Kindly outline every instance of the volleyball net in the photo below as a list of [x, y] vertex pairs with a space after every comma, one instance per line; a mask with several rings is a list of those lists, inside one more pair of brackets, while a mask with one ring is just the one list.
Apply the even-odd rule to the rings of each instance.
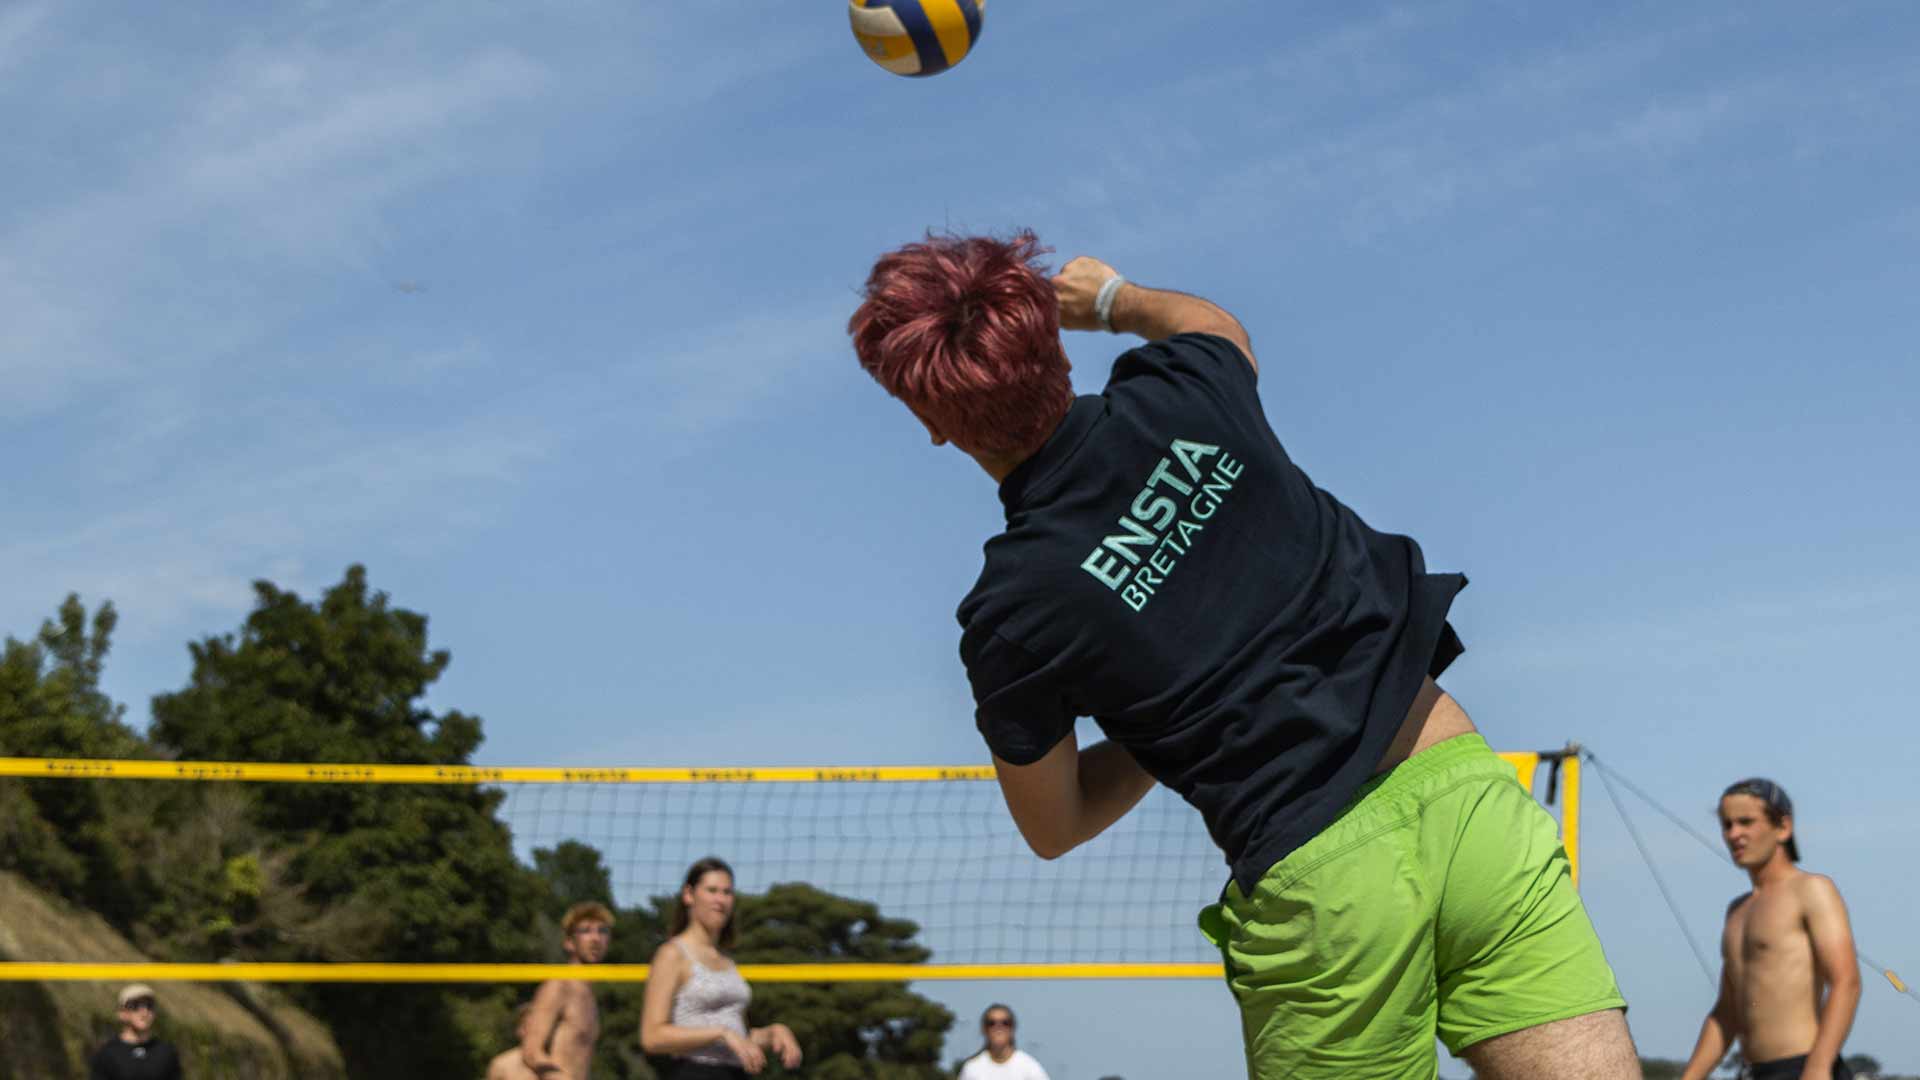
[[[932, 961], [913, 964], [826, 963], [742, 964], [748, 979], [770, 982], [905, 981], [955, 979], [1220, 978], [1220, 956], [1196, 929], [1196, 912], [1217, 899], [1228, 869], [1195, 810], [1159, 786], [1107, 832], [1061, 859], [1046, 862], [1031, 854], [1009, 817], [990, 767], [521, 768], [0, 758], [0, 784], [45, 782], [238, 784], [471, 785], [501, 791], [500, 819], [510, 828], [519, 858], [573, 841], [600, 853], [620, 907], [675, 893], [690, 863], [715, 854], [734, 866], [736, 890], [749, 896], [790, 881], [876, 905], [886, 918], [912, 921]], [[607, 982], [645, 981], [645, 965], [401, 964], [368, 962], [169, 964], [0, 962], [0, 981], [525, 982], [561, 977]], [[1502, 753], [1521, 783], [1556, 814], [1578, 884], [1580, 758], [1571, 750]]]

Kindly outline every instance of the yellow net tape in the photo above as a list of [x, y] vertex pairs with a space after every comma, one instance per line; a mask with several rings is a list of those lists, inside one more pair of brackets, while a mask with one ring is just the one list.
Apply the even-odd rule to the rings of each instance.
[[[0, 981], [193, 981], [399, 983], [523, 983], [567, 979], [595, 982], [645, 982], [649, 965], [354, 963], [168, 963], [0, 962]], [[741, 964], [740, 971], [751, 982], [884, 982], [1031, 979], [1223, 979], [1220, 964], [1188, 963], [969, 964], [836, 964]]]
[[[22, 778], [338, 784], [561, 785], [852, 784], [984, 782], [995, 778], [991, 766], [751, 767], [508, 767], [16, 758], [0, 758], [0, 776]], [[299, 963], [162, 963], [0, 962], [0, 981], [215, 981], [387, 983], [534, 982], [561, 977], [600, 982], [639, 982], [647, 979], [647, 965]], [[741, 966], [748, 979], [767, 982], [1000, 980], [1015, 979], [1221, 979], [1220, 963], [1073, 963], [791, 964]], [[1561, 768], [1563, 837], [1578, 882], [1578, 761], [1575, 757], [1511, 751], [1499, 755], [1512, 766], [1521, 785], [1532, 791], [1541, 762], [1557, 758]]]
[[992, 780], [995, 774], [990, 766], [780, 767], [631, 768], [627, 767], [508, 767], [152, 761], [143, 760], [0, 758], [0, 776], [65, 779], [142, 779], [215, 782], [232, 781], [355, 784], [475, 784], [520, 783], [617, 784], [937, 782]]
[[[992, 766], [749, 767], [514, 767], [267, 763], [102, 759], [0, 758], [0, 777], [64, 779], [144, 779], [180, 781], [379, 784], [581, 783], [586, 784], [776, 783], [939, 782], [994, 780]], [[1530, 790], [1541, 755], [1533, 752], [1506, 752], [1499, 755], [1515, 768], [1519, 782]]]

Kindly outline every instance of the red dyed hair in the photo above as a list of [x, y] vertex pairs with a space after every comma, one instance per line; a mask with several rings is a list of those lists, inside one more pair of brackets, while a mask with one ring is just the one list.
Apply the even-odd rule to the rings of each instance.
[[933, 424], [943, 436], [969, 452], [1026, 455], [1038, 449], [1063, 418], [1073, 401], [1069, 362], [1060, 343], [1058, 300], [1037, 259], [1048, 251], [1029, 230], [1006, 240], [933, 234], [879, 258], [865, 286], [864, 300], [847, 326], [861, 365], [882, 387]]

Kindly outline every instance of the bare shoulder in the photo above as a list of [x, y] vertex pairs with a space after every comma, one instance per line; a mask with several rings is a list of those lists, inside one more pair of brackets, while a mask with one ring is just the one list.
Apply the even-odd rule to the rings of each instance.
[[1809, 871], [1802, 871], [1795, 880], [1796, 889], [1804, 892], [1838, 894], [1838, 888], [1829, 876]]
[[541, 983], [534, 994], [533, 1003], [534, 1008], [546, 1007], [564, 1011], [568, 1006], [578, 1002], [583, 994], [590, 996], [591, 992], [586, 982], [575, 979], [552, 979]]
[[1737, 896], [1730, 901], [1725, 910], [1725, 917], [1730, 920], [1739, 909], [1754, 895], [1749, 891]]
[[687, 963], [683, 950], [670, 938], [661, 944], [652, 955], [650, 962], [650, 974], [657, 974], [667, 981], [677, 984], [686, 974]]
[[1808, 909], [1825, 908], [1843, 904], [1839, 890], [1831, 878], [1822, 874], [1803, 872], [1793, 882], [1795, 896]]

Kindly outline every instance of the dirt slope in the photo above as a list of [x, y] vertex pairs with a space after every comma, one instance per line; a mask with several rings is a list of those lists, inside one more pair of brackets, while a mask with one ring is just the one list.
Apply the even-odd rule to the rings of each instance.
[[[181, 1049], [187, 1074], [197, 1080], [345, 1080], [346, 1072], [332, 1037], [324, 1026], [265, 986], [155, 982], [161, 1006], [160, 1034]], [[69, 1080], [87, 1075], [86, 1057], [113, 1032], [116, 985], [82, 982], [29, 983], [0, 981], [0, 1080]], [[0, 872], [0, 961], [144, 962], [150, 960], [97, 916], [47, 896], [12, 873]]]

